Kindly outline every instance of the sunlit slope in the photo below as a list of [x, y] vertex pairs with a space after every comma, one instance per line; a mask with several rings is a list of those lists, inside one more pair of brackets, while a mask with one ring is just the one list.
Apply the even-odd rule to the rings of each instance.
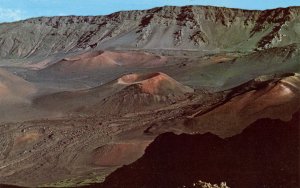
[[42, 57], [58, 53], [75, 52], [82, 50], [97, 49], [133, 48], [160, 49], [185, 49], [212, 50], [216, 51], [223, 50], [245, 51], [286, 45], [300, 41], [300, 25], [299, 7], [282, 8], [262, 11], [233, 9], [227, 8], [204, 6], [194, 6], [176, 7], [166, 6], [148, 10], [119, 12], [105, 16], [89, 16], [85, 17], [75, 16], [53, 17], [41, 17], [13, 23], [8, 23], [0, 24], [0, 53], [1, 57], [29, 57], [31, 56]]

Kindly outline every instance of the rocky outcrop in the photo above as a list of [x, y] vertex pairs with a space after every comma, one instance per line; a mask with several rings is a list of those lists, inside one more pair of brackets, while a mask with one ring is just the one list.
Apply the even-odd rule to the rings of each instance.
[[233, 9], [217, 7], [201, 6], [193, 6], [177, 7], [167, 6], [148, 10], [119, 12], [105, 16], [85, 16], [43, 17], [30, 19], [13, 23], [6, 23], [0, 24], [0, 56], [14, 58], [36, 56], [44, 57], [58, 53], [64, 53], [95, 49], [127, 48], [168, 48], [210, 50], [245, 50], [262, 49], [277, 46], [281, 46], [300, 41], [298, 25], [300, 21], [299, 12], [299, 7], [280, 8], [272, 10], [256, 11]]

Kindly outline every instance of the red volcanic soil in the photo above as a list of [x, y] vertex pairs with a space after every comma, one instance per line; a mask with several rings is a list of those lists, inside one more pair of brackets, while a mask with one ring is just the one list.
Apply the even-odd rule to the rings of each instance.
[[150, 67], [166, 63], [167, 59], [166, 57], [158, 56], [143, 52], [122, 52], [100, 51], [96, 51], [94, 52], [88, 52], [77, 56], [66, 58], [42, 70], [42, 72], [49, 71], [56, 71], [64, 73], [78, 73], [88, 71], [96, 71], [100, 69], [107, 68], [125, 67], [129, 66], [142, 67]]
[[197, 117], [196, 113], [191, 121], [187, 121], [187, 125], [192, 131], [201, 132], [204, 130], [216, 134], [222, 137], [228, 137], [242, 131], [245, 127], [258, 119], [263, 118], [280, 119], [286, 121], [291, 119], [291, 114], [295, 113], [300, 108], [300, 75], [297, 74], [284, 78], [277, 82], [272, 82], [261, 88], [258, 88], [232, 98], [228, 102], [201, 116]]
[[161, 108], [161, 107], [175, 103], [182, 100], [186, 99], [186, 94], [194, 92], [192, 88], [185, 86], [163, 73], [152, 73], [148, 74], [134, 74], [126, 75], [118, 79], [113, 86], [123, 88], [118, 92], [114, 93], [110, 96], [104, 99], [104, 101], [93, 106], [91, 111], [94, 113], [96, 108], [98, 112], [101, 112], [117, 114], [123, 114], [135, 112], [147, 111]]
[[132, 74], [126, 75], [118, 79], [118, 83], [120, 84], [131, 85], [135, 84], [139, 86], [140, 87], [142, 92], [154, 95], [166, 95], [166, 96], [170, 94], [175, 95], [181, 95], [185, 93], [189, 93], [193, 92], [193, 89], [183, 85], [170, 77], [167, 75], [163, 73], [151, 73], [149, 74]]
[[70, 92], [64, 92], [43, 96], [35, 99], [34, 104], [46, 109], [60, 111], [72, 111], [90, 113], [126, 113], [147, 110], [162, 107], [161, 105], [166, 105], [186, 98], [185, 94], [195, 92], [192, 88], [185, 86], [163, 73], [150, 73], [146, 74], [131, 74], [123, 76], [118, 79], [101, 86], [92, 89]]

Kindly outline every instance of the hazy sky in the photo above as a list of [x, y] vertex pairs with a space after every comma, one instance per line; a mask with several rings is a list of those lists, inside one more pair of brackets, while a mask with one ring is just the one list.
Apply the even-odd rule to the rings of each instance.
[[0, 0], [0, 22], [8, 22], [15, 21], [32, 17], [44, 16], [67, 15], [103, 15], [122, 10], [147, 9], [154, 7], [168, 5], [207, 5], [222, 6], [234, 8], [255, 9], [268, 9], [277, 7], [300, 6], [300, 0]]

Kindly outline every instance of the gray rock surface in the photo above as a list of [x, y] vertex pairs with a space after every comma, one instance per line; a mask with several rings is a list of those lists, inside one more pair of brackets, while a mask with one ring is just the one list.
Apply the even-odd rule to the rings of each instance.
[[75, 16], [43, 17], [30, 19], [13, 23], [6, 23], [0, 24], [0, 57], [5, 58], [44, 57], [59, 53], [76, 52], [84, 50], [99, 49], [175, 49], [212, 50], [220, 51], [224, 50], [241, 51], [247, 51], [257, 49], [261, 49], [285, 45], [300, 42], [300, 7], [281, 8], [272, 10], [256, 11], [204, 6], [193, 6], [177, 7], [167, 6], [148, 10], [119, 12], [104, 16]]

